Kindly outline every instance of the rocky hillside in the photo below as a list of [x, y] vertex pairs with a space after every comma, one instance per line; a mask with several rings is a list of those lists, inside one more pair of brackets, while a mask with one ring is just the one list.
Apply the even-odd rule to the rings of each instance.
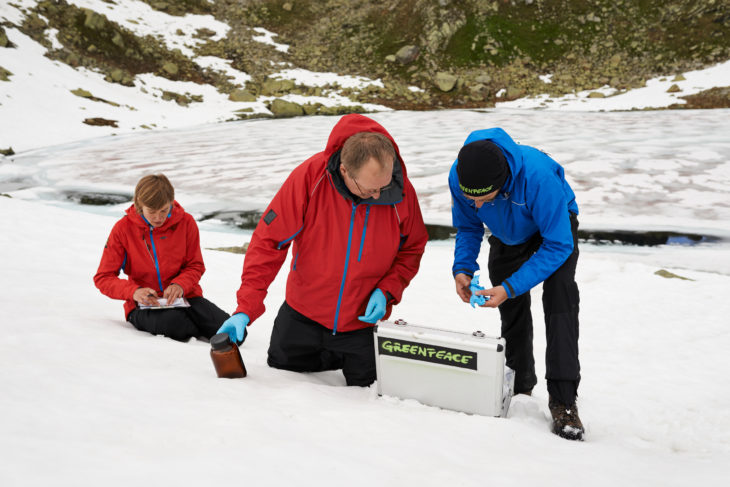
[[[390, 106], [483, 106], [492, 104], [498, 91], [506, 87], [506, 99], [540, 93], [561, 94], [608, 85], [620, 89], [643, 86], [646, 79], [660, 75], [671, 75], [726, 60], [730, 57], [730, 2], [719, 0], [671, 0], [660, 2], [645, 0], [378, 0], [371, 1], [317, 0], [275, 1], [260, 0], [243, 3], [231, 2], [219, 5], [220, 13], [230, 20], [240, 18], [251, 24], [259, 24], [279, 34], [281, 41], [290, 45], [290, 59], [312, 70], [329, 70], [377, 77], [385, 79], [387, 90], [374, 96]], [[406, 89], [407, 84], [423, 88], [423, 93], [413, 93]], [[538, 75], [553, 75], [548, 85]]]
[[[81, 66], [104, 72], [108, 81], [130, 86], [138, 73], [151, 72], [168, 79], [210, 84], [239, 102], [288, 93], [315, 95], [318, 88], [299, 86], [290, 81], [267, 78], [285, 63], [317, 72], [332, 72], [382, 79], [384, 87], [372, 85], [360, 90], [343, 89], [339, 92], [351, 98], [353, 106], [329, 109], [332, 113], [358, 109], [356, 103], [379, 103], [395, 108], [478, 107], [492, 106], [496, 100], [508, 100], [541, 93], [559, 95], [608, 85], [621, 90], [643, 86], [648, 78], [673, 75], [730, 59], [730, 3], [725, 0], [671, 0], [656, 2], [649, 0], [350, 0], [143, 0], [156, 10], [180, 17], [187, 13], [208, 14], [231, 27], [223, 38], [214, 37], [215, 32], [199, 28], [195, 33], [194, 56], [215, 56], [232, 61], [231, 66], [252, 76], [245, 86], [236, 85], [220, 72], [203, 68], [191, 60], [191, 56], [151, 35], [141, 37], [99, 13], [63, 0], [45, 0], [29, 9], [20, 29], [49, 48], [48, 56], [75, 67]], [[730, 107], [727, 88], [693, 96], [689, 107]], [[255, 26], [277, 33], [276, 42], [290, 46], [287, 50], [255, 41]], [[171, 92], [169, 96], [180, 104], [200, 101]], [[11, 47], [0, 23], [0, 47]], [[48, 32], [53, 31], [60, 44], [49, 42]], [[0, 67], [0, 79], [10, 75]], [[321, 107], [303, 111], [316, 114]], [[112, 5], [123, 0], [103, 0]]]

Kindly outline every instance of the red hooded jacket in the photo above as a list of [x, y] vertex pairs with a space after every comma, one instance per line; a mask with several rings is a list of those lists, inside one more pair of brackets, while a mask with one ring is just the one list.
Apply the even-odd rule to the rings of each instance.
[[[104, 294], [114, 299], [126, 299], [124, 306], [125, 318], [137, 306], [133, 298], [134, 291], [141, 287], [147, 287], [157, 290], [159, 295], [173, 282], [181, 286], [185, 297], [202, 297], [202, 290], [198, 283], [205, 269], [201, 252], [198, 227], [194, 219], [175, 201], [167, 219], [161, 227], [153, 228], [136, 211], [134, 204], [126, 210], [126, 215], [115, 224], [105, 246], [99, 267], [94, 278], [95, 285]], [[123, 270], [129, 279], [119, 279], [119, 273]]]
[[[241, 286], [237, 294], [238, 305], [236, 312], [246, 313], [252, 322], [266, 310], [263, 303], [268, 288], [285, 260], [289, 246], [294, 249], [286, 290], [286, 301], [296, 311], [334, 331], [350, 331], [374, 326], [356, 318], [364, 313], [371, 294], [377, 287], [390, 298], [384, 318], [389, 316], [393, 304], [400, 302], [404, 290], [417, 272], [428, 237], [414, 188], [406, 176], [405, 168], [394, 140], [380, 124], [362, 115], [345, 115], [334, 127], [324, 152], [316, 154], [301, 164], [292, 172], [265, 211], [253, 235], [245, 257]], [[394, 169], [393, 186], [377, 200], [362, 200], [349, 194], [339, 174], [339, 152], [346, 139], [357, 132], [377, 132], [389, 137], [397, 153]]]

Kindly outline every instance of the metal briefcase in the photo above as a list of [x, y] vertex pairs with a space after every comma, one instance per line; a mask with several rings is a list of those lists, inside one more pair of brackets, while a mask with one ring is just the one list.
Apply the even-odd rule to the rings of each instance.
[[490, 416], [506, 416], [513, 392], [514, 372], [505, 365], [505, 339], [490, 337], [479, 331], [469, 334], [414, 325], [401, 320], [391, 321], [381, 321], [374, 329], [378, 394], [407, 399], [415, 399], [424, 404], [469, 413]]

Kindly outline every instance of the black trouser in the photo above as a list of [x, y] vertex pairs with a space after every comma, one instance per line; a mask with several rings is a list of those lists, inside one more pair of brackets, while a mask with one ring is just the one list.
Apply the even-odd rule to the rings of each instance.
[[225, 320], [229, 318], [228, 314], [203, 297], [187, 298], [191, 306], [187, 308], [179, 308], [155, 310], [149, 309], [144, 310], [137, 308], [131, 311], [126, 320], [131, 322], [136, 329], [158, 335], [162, 335], [180, 341], [185, 341], [195, 337], [211, 338], [217, 331]]
[[[575, 278], [576, 263], [579, 255], [577, 234], [578, 224], [576, 215], [571, 213], [570, 217], [574, 249], [568, 258], [543, 284], [543, 305], [546, 329], [546, 375], [548, 391], [553, 398], [567, 405], [574, 403], [580, 378], [580, 366], [578, 357], [579, 315], [579, 293]], [[533, 353], [533, 325], [530, 307], [531, 303], [530, 292], [507, 300], [499, 306], [502, 324], [501, 332], [506, 341], [506, 360], [509, 367], [515, 370], [515, 393], [531, 391], [537, 381]], [[543, 238], [537, 234], [521, 245], [509, 246], [504, 244], [494, 236], [489, 236], [490, 250], [488, 264], [489, 276], [493, 286], [499, 285], [521, 267], [538, 250]]]
[[299, 372], [312, 372], [342, 369], [348, 386], [368, 386], [376, 380], [376, 373], [373, 330], [371, 327], [349, 332], [338, 332], [334, 336], [331, 330], [308, 318], [292, 308], [284, 301], [275, 320], [271, 336], [267, 362], [270, 367]]

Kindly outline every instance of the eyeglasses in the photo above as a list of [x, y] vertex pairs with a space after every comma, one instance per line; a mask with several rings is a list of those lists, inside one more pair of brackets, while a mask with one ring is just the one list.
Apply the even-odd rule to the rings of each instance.
[[365, 190], [361, 187], [359, 185], [356, 179], [350, 175], [350, 177], [353, 181], [361, 194], [370, 196], [387, 191], [388, 190], [393, 187], [393, 181], [382, 187], [378, 189], [372, 190]]

